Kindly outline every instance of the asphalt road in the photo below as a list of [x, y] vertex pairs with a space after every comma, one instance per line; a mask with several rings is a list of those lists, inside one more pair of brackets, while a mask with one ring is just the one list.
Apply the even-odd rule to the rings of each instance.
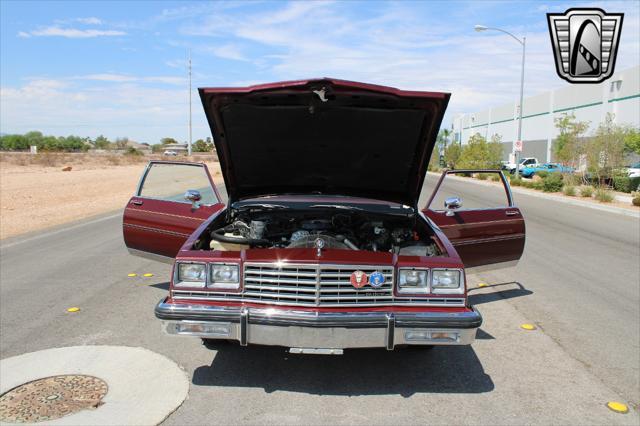
[[[640, 226], [636, 218], [515, 194], [527, 222], [527, 247], [518, 267], [468, 277], [470, 286], [486, 281], [489, 287], [471, 290], [472, 299], [486, 319], [472, 347], [442, 347], [431, 350], [352, 350], [339, 357], [289, 355], [284, 349], [221, 344], [212, 350], [203, 347], [199, 340], [165, 336], [153, 314], [153, 305], [166, 293], [169, 266], [129, 256], [122, 242], [120, 215], [111, 215], [8, 241], [0, 247], [0, 358], [53, 347], [100, 344], [140, 346], [165, 355], [182, 365], [191, 381], [190, 398], [166, 420], [165, 424], [245, 423], [300, 424], [397, 423], [550, 424], [640, 424], [638, 412], [640, 342]], [[450, 188], [461, 196], [465, 205], [489, 203], [500, 195], [492, 188], [476, 184], [454, 182]], [[610, 412], [604, 404], [612, 399], [632, 404], [632, 411], [626, 415]], [[525, 322], [539, 325], [536, 331], [523, 331], [519, 326]], [[65, 310], [77, 305], [82, 311], [72, 314]]]

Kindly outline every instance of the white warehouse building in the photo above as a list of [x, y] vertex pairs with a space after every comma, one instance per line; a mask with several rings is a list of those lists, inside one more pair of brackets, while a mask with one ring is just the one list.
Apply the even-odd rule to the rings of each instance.
[[[523, 145], [522, 157], [536, 157], [541, 161], [554, 162], [552, 144], [558, 133], [553, 119], [567, 113], [575, 115], [577, 120], [590, 122], [590, 126], [585, 135], [590, 137], [608, 113], [614, 113], [616, 123], [630, 125], [636, 128], [640, 128], [640, 65], [614, 74], [611, 78], [599, 84], [570, 84], [563, 88], [523, 99], [522, 141]], [[489, 139], [496, 134], [502, 137], [504, 160], [508, 159], [513, 149], [513, 143], [517, 138], [518, 116], [518, 100], [514, 102], [474, 113], [468, 113], [455, 116], [453, 120], [453, 135], [456, 142], [466, 144], [471, 136], [477, 133]]]

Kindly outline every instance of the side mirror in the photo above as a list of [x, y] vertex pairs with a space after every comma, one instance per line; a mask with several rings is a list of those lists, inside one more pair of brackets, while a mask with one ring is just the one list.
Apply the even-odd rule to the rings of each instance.
[[462, 205], [462, 200], [458, 197], [450, 197], [445, 200], [444, 205], [444, 206], [446, 210], [446, 216], [453, 216], [454, 214], [454, 210], [459, 209]]
[[185, 200], [191, 202], [192, 204], [192, 209], [196, 209], [200, 207], [198, 203], [201, 199], [201, 195], [199, 191], [190, 189], [185, 192], [184, 196]]

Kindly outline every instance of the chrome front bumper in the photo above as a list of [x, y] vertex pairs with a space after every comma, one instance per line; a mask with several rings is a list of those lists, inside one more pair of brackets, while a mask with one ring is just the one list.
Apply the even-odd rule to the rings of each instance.
[[468, 345], [474, 341], [477, 328], [482, 324], [482, 317], [475, 308], [466, 312], [325, 312], [263, 308], [230, 307], [203, 305], [171, 304], [162, 299], [155, 308], [155, 316], [163, 321], [163, 329], [167, 334], [193, 336], [211, 339], [237, 340], [242, 345], [253, 344], [315, 349], [332, 349], [384, 347], [392, 351], [396, 345]]

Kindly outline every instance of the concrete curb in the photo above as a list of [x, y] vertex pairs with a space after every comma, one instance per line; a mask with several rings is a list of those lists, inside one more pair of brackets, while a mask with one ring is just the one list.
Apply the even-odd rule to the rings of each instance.
[[103, 400], [104, 404], [94, 410], [85, 410], [54, 420], [37, 424], [64, 425], [121, 425], [125, 424], [146, 425], [156, 425], [163, 421], [181, 405], [188, 395], [189, 381], [185, 372], [174, 362], [164, 356], [142, 348], [115, 346], [75, 346], [38, 351], [0, 360], [0, 395], [20, 385], [37, 379], [59, 375], [78, 374], [95, 376], [107, 382], [109, 389]]
[[[534, 191], [530, 191], [517, 187], [511, 187], [511, 192], [554, 201], [576, 206], [585, 207], [606, 212], [619, 214], [640, 219], [640, 211], [635, 211], [613, 206], [603, 205], [557, 195], [553, 194]], [[466, 178], [454, 176], [447, 177], [462, 182], [468, 182], [474, 184], [488, 186], [495, 186], [496, 184], [471, 178]], [[431, 175], [439, 177], [442, 174], [433, 172], [426, 172]]]

